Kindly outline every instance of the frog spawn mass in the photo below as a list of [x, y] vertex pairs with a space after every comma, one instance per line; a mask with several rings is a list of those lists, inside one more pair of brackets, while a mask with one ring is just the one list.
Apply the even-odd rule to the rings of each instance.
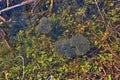
[[52, 20], [50, 18], [44, 17], [42, 19], [41, 17], [39, 24], [37, 25], [39, 32], [45, 34], [49, 33], [52, 29]]
[[55, 53], [58, 53], [64, 56], [71, 57], [71, 58], [76, 56], [80, 56], [84, 55], [89, 51], [90, 47], [90, 43], [87, 38], [80, 34], [78, 35], [76, 35], [69, 39], [65, 41], [66, 40], [62, 41], [64, 40], [57, 41], [54, 48], [56, 49], [54, 49]]

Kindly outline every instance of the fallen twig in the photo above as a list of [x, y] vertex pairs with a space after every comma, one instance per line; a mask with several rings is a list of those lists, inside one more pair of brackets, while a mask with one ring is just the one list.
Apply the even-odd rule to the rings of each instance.
[[50, 16], [51, 15], [53, 6], [53, 0], [50, 0], [49, 12]]
[[32, 8], [31, 13], [33, 13], [35, 8], [38, 4], [40, 1], [41, 0], [35, 0], [35, 1]]
[[118, 67], [114, 65], [114, 68], [118, 71], [120, 72], [120, 69]]
[[10, 46], [8, 39], [7, 41], [7, 38], [5, 33], [1, 28], [0, 30], [0, 35], [5, 42], [9, 49], [12, 50], [11, 44]]
[[101, 17], [104, 22], [104, 25], [106, 23], [105, 20], [105, 18], [104, 18], [102, 13], [101, 13], [100, 9], [96, 0], [94, 0], [97, 7], [99, 13]]
[[28, 0], [26, 1], [25, 1], [19, 4], [9, 7], [8, 7], [4, 9], [0, 10], [0, 14], [3, 12], [10, 10], [14, 8], [18, 7], [31, 3], [35, 1], [36, 0]]
[[6, 19], [4, 17], [0, 16], [0, 20], [4, 21], [5, 23]]

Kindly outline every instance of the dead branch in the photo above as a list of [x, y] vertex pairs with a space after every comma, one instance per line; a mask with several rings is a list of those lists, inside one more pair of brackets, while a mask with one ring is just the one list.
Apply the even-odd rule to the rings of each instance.
[[23, 6], [30, 3], [34, 2], [36, 0], [28, 0], [26, 1], [25, 1], [19, 4], [9, 7], [8, 7], [4, 9], [0, 10], [0, 14], [3, 12], [10, 10], [17, 7]]

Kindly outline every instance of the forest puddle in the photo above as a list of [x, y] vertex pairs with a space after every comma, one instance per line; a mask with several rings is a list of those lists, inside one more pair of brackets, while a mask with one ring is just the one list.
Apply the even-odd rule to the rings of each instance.
[[[68, 79], [77, 80], [81, 80], [92, 79], [96, 80], [103, 79], [113, 80], [116, 79], [120, 79], [120, 64], [119, 58], [120, 46], [120, 31], [119, 27], [120, 15], [119, 13], [120, 9], [119, 7], [120, 1], [116, 1], [110, 0], [111, 1], [97, 0], [89, 0], [91, 1], [85, 0], [0, 0], [0, 80], [14, 80], [12, 79], [19, 80], [46, 80], [50, 79], [57, 80], [70, 80]], [[12, 8], [11, 7], [18, 5], [16, 6], [18, 7]]]

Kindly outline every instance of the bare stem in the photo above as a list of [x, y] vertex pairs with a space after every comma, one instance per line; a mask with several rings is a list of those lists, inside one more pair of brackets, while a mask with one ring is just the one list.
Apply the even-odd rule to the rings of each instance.
[[50, 0], [50, 2], [49, 13], [50, 15], [52, 12], [53, 4], [53, 0]]

